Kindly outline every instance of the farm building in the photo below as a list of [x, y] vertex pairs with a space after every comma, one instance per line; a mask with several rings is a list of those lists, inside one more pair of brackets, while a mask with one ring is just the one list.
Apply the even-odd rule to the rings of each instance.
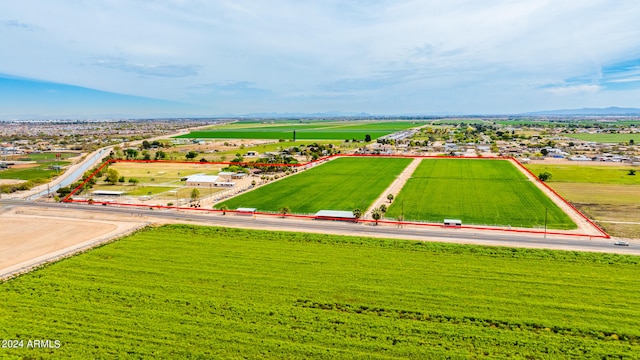
[[196, 174], [191, 176], [187, 177], [186, 182], [186, 186], [191, 187], [203, 187], [214, 186], [218, 182], [219, 176], [208, 175], [200, 174]]
[[101, 190], [97, 190], [90, 193], [94, 196], [110, 196], [117, 197], [121, 196], [126, 192], [122, 191], [121, 191]]
[[356, 218], [352, 211], [325, 210], [320, 210], [314, 215], [314, 219], [323, 220], [330, 220], [351, 221], [355, 221]]
[[221, 179], [228, 180], [232, 178], [235, 174], [234, 172], [222, 171], [224, 172], [219, 172], [218, 175]]

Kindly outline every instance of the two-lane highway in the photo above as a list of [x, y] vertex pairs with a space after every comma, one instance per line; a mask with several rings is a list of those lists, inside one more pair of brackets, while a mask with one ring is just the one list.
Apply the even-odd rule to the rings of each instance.
[[407, 226], [400, 228], [396, 226], [330, 221], [259, 216], [237, 215], [214, 213], [192, 210], [153, 210], [145, 208], [131, 208], [112, 206], [86, 205], [10, 200], [2, 199], [0, 203], [3, 206], [57, 209], [60, 216], [73, 216], [72, 213], [64, 210], [79, 210], [96, 214], [107, 214], [123, 216], [144, 216], [153, 222], [164, 223], [195, 223], [228, 227], [318, 233], [427, 241], [433, 241], [485, 245], [555, 249], [562, 250], [603, 252], [640, 255], [640, 249], [634, 242], [628, 247], [619, 247], [614, 245], [615, 239], [604, 239], [551, 235], [518, 233], [495, 231], [474, 231], [470, 230], [433, 227]]

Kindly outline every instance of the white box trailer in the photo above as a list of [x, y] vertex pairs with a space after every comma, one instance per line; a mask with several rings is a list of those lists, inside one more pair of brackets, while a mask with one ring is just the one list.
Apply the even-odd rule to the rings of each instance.
[[460, 226], [462, 225], [462, 221], [458, 219], [444, 219], [444, 225], [447, 226]]

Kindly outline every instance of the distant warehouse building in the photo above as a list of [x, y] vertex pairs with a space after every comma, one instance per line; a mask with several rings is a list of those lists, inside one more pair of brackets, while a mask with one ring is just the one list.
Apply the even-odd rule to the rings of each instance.
[[219, 178], [218, 176], [199, 174], [190, 176], [186, 178], [186, 187], [211, 187], [216, 186], [216, 181], [217, 183]]

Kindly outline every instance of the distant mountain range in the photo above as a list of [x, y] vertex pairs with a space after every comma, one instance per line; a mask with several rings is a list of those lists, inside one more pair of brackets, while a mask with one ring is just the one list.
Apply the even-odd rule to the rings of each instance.
[[546, 115], [549, 116], [619, 116], [640, 116], [640, 108], [631, 108], [610, 107], [606, 108], [589, 108], [571, 109], [551, 110], [532, 112], [524, 113], [519, 115], [540, 116]]

